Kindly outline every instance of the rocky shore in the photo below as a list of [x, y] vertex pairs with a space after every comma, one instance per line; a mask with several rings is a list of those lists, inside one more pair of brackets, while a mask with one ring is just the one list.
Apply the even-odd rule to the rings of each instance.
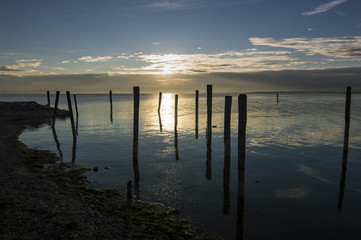
[[[110, 189], [96, 189], [90, 185], [84, 173], [90, 169], [75, 168], [68, 164], [62, 163], [54, 153], [29, 148], [16, 139], [27, 126], [36, 127], [50, 122], [54, 111], [51, 107], [33, 102], [0, 102], [0, 239], [221, 239], [218, 237], [196, 228], [187, 219], [178, 219], [174, 217], [180, 211], [158, 203], [151, 203], [133, 200], [132, 228], [127, 228], [125, 223], [126, 203], [123, 193]], [[57, 111], [58, 117], [67, 117], [68, 111]]]

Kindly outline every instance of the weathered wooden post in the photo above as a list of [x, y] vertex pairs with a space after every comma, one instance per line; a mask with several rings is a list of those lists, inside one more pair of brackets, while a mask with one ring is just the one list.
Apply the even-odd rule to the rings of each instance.
[[344, 195], [345, 185], [346, 176], [347, 164], [348, 152], [349, 134], [350, 120], [351, 100], [351, 87], [347, 87], [346, 97], [345, 110], [345, 121], [344, 138], [343, 151], [342, 166], [342, 170], [340, 183], [340, 187], [338, 203], [338, 209], [340, 213], [342, 210], [342, 204]]
[[176, 94], [175, 97], [174, 113], [174, 128], [177, 129], [178, 123], [178, 94]]
[[231, 110], [232, 100], [232, 96], [225, 96], [225, 105], [224, 122], [224, 142], [226, 145], [227, 141], [230, 142], [231, 122]]
[[207, 128], [206, 132], [207, 144], [207, 152], [206, 171], [206, 178], [207, 180], [211, 180], [212, 175], [211, 172], [212, 152], [212, 85], [207, 85]]
[[238, 123], [238, 182], [237, 205], [237, 220], [236, 239], [243, 240], [244, 212], [244, 204], [245, 194], [244, 190], [245, 170], [246, 145], [246, 134], [247, 112], [247, 96], [244, 94], [240, 94], [238, 98], [238, 112], [239, 116]]
[[195, 95], [195, 138], [198, 139], [198, 120], [199, 110], [198, 112], [199, 108], [199, 90], [196, 90]]
[[68, 91], [66, 91], [67, 102], [68, 104], [68, 109], [69, 111], [71, 124], [73, 137], [76, 137], [75, 125], [74, 120], [72, 108], [71, 98], [70, 96], [70, 92]]
[[126, 224], [127, 228], [132, 228], [132, 182], [130, 179], [127, 184], [127, 193], [126, 210]]
[[225, 147], [224, 164], [223, 180], [224, 179], [223, 185], [224, 193], [224, 198], [223, 213], [228, 216], [230, 209], [230, 186], [229, 188], [230, 180], [230, 148], [231, 150], [230, 143], [230, 136], [231, 129], [230, 125], [231, 121], [231, 111], [232, 97], [230, 96], [226, 96], [225, 99], [225, 104], [224, 125], [224, 145]]
[[244, 94], [240, 94], [238, 98], [238, 107], [239, 107], [238, 111], [239, 115], [238, 124], [238, 169], [243, 176], [244, 174], [245, 164], [246, 144], [246, 134], [247, 114], [247, 96]]
[[79, 113], [78, 115], [77, 99], [75, 94], [73, 95], [74, 99], [75, 106], [76, 112], [76, 125], [75, 130], [77, 136], [78, 134], [78, 117]]
[[75, 93], [73, 96], [74, 100], [75, 107], [76, 111], [76, 115], [78, 119], [78, 112], [77, 101]]
[[279, 94], [277, 92], [277, 104], [279, 101]]
[[159, 97], [158, 110], [158, 114], [160, 114], [161, 105], [162, 99], [162, 92], [159, 92]]
[[58, 106], [60, 92], [58, 91], [56, 91], [56, 97], [54, 107], [53, 119], [52, 123], [52, 127], [56, 126], [55, 125], [56, 118], [56, 114]]
[[211, 135], [212, 131], [212, 85], [207, 85], [207, 129], [210, 133]]
[[138, 86], [134, 86], [136, 87], [133, 87], [134, 109], [133, 120], [133, 167], [134, 175], [135, 191], [135, 195], [139, 200], [139, 181], [140, 179], [138, 161], [138, 148], [139, 118], [140, 91]]
[[174, 117], [175, 118], [174, 121], [174, 125], [175, 141], [175, 148], [176, 156], [176, 160], [179, 160], [178, 142], [178, 135], [177, 131], [178, 121], [178, 94], [175, 95], [175, 96]]
[[110, 90], [109, 93], [110, 109], [110, 119], [112, 123], [113, 120], [113, 112], [112, 97], [112, 90]]
[[51, 92], [47, 91], [47, 104], [50, 108], [50, 93]]

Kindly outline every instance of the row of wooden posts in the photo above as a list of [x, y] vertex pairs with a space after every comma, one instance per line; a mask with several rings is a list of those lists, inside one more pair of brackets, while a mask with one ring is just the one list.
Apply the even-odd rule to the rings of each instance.
[[[246, 152], [246, 135], [247, 113], [247, 96], [241, 93], [238, 97], [238, 189], [237, 220], [237, 225], [243, 226], [244, 190], [245, 162]], [[231, 114], [232, 96], [225, 96], [224, 133], [225, 156], [224, 169], [224, 213], [228, 215], [230, 199], [229, 201], [230, 147], [231, 130], [230, 126], [231, 120]], [[133, 163], [135, 190], [135, 196], [139, 199], [139, 181], [140, 179], [138, 161], [139, 104], [140, 98], [140, 92], [139, 87], [133, 87], [134, 104], [133, 139]], [[347, 161], [350, 116], [351, 96], [351, 87], [347, 87], [345, 113], [345, 124], [342, 169], [338, 206], [339, 211], [341, 211], [344, 192]], [[211, 167], [212, 115], [212, 85], [207, 85], [207, 127], [206, 131], [207, 145], [207, 164], [206, 178], [211, 179]], [[127, 209], [126, 222], [128, 227], [132, 226], [131, 220], [132, 204], [132, 181], [127, 182]], [[176, 151], [176, 158], [178, 161], [177, 144], [178, 105], [178, 96], [176, 93], [175, 97], [174, 118], [175, 141]], [[76, 135], [71, 100], [69, 91], [66, 92], [73, 136], [76, 143]], [[196, 137], [198, 139], [198, 128], [199, 90], [195, 91]], [[52, 126], [54, 129], [57, 108], [59, 99], [59, 90], [56, 94]], [[111, 121], [113, 108], [112, 103], [112, 90], [109, 93], [111, 116]], [[160, 115], [162, 96], [162, 91], [159, 95], [158, 114]], [[243, 235], [243, 227], [237, 230], [237, 235]], [[74, 99], [77, 117], [78, 117], [78, 110], [75, 94]], [[48, 92], [48, 104], [50, 107], [50, 97]], [[278, 93], [277, 95], [277, 103], [278, 101]]]

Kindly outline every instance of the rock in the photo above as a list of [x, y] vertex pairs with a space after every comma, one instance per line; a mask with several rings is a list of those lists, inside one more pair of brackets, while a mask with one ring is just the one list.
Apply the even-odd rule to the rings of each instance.
[[104, 167], [104, 169], [108, 170], [112, 168], [109, 167]]
[[98, 172], [98, 167], [96, 165], [93, 169], [94, 172]]

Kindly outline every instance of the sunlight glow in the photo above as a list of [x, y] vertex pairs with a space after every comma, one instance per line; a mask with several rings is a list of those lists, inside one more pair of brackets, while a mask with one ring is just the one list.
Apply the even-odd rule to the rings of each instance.
[[161, 114], [161, 118], [163, 130], [169, 131], [173, 131], [174, 129], [174, 107], [175, 97], [173, 93], [163, 93], [162, 98], [161, 108], [160, 110]]

